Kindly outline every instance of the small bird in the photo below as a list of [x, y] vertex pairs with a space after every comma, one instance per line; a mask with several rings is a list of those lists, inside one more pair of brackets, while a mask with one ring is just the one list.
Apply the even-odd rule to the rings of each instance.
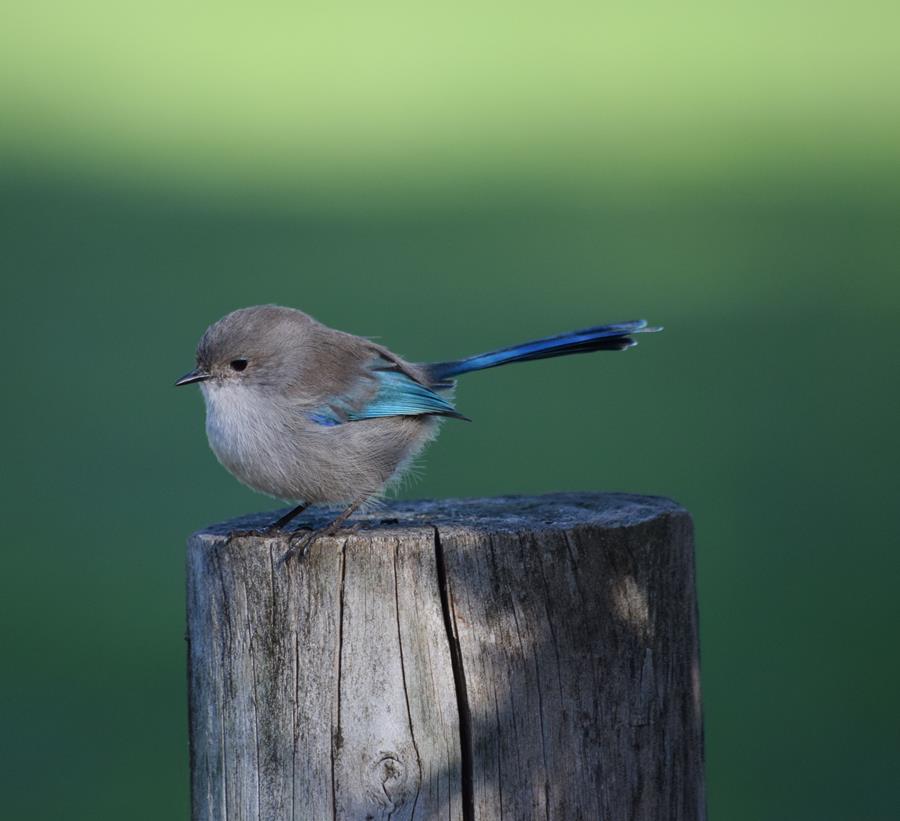
[[632, 334], [662, 330], [639, 320], [586, 328], [461, 359], [427, 364], [411, 363], [371, 340], [329, 328], [297, 309], [265, 304], [236, 310], [207, 328], [196, 350], [196, 368], [177, 380], [176, 387], [199, 382], [206, 405], [206, 431], [211, 448], [223, 466], [241, 482], [258, 491], [297, 504], [265, 532], [278, 532], [310, 505], [336, 502], [347, 507], [327, 527], [306, 534], [285, 556], [304, 555], [317, 537], [336, 533], [353, 512], [399, 478], [426, 443], [434, 437], [443, 418], [467, 419], [452, 404], [456, 376], [511, 363], [596, 351], [620, 351], [635, 345]]

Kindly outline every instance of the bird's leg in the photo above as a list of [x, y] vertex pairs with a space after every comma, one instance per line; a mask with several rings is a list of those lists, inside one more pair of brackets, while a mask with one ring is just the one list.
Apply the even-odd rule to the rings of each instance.
[[[283, 557], [281, 562], [285, 563], [292, 558], [296, 557], [301, 560], [306, 556], [310, 547], [319, 537], [335, 535], [346, 521], [369, 496], [363, 496], [351, 504], [327, 526], [308, 534], [304, 534], [299, 540], [297, 544], [292, 544]], [[293, 536], [289, 542], [293, 542], [297, 536]]]
[[271, 525], [263, 529], [247, 530], [236, 530], [229, 533], [227, 538], [230, 540], [235, 538], [248, 537], [268, 537], [280, 532], [286, 524], [309, 507], [309, 503], [304, 502], [291, 510]]
[[279, 532], [297, 516], [309, 507], [309, 503], [303, 502], [291, 510], [263, 531], [267, 535], [273, 534]]

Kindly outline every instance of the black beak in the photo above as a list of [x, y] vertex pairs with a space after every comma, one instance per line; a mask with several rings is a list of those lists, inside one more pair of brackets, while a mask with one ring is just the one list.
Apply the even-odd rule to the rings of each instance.
[[211, 374], [201, 368], [198, 367], [179, 378], [175, 383], [175, 386], [180, 386], [194, 383], [206, 380], [210, 378]]

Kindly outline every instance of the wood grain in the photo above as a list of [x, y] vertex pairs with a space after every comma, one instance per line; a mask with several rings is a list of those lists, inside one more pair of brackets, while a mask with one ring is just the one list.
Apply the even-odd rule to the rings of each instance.
[[[261, 527], [273, 517], [248, 517], [208, 528], [190, 537], [187, 560], [192, 819], [461, 819], [704, 819], [703, 750], [692, 532], [689, 514], [669, 500], [616, 494], [558, 494], [540, 497], [394, 503], [359, 517], [361, 530], [318, 541], [302, 564], [279, 564], [287, 546], [286, 538], [228, 537], [230, 532]], [[302, 526], [317, 526], [329, 513], [303, 518]]]

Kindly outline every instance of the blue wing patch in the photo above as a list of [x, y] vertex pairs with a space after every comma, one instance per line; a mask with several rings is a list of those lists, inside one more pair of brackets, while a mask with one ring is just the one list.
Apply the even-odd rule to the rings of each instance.
[[438, 415], [467, 419], [462, 414], [458, 413], [450, 401], [398, 370], [379, 370], [372, 372], [378, 382], [378, 392], [363, 408], [351, 409], [343, 398], [337, 398], [309, 415], [310, 419], [317, 424], [330, 427], [348, 422], [395, 416]]
[[432, 414], [459, 416], [452, 404], [444, 398], [409, 377], [401, 371], [382, 370], [374, 372], [380, 385], [377, 394], [362, 410], [348, 413], [348, 420], [353, 421], [390, 416]]

